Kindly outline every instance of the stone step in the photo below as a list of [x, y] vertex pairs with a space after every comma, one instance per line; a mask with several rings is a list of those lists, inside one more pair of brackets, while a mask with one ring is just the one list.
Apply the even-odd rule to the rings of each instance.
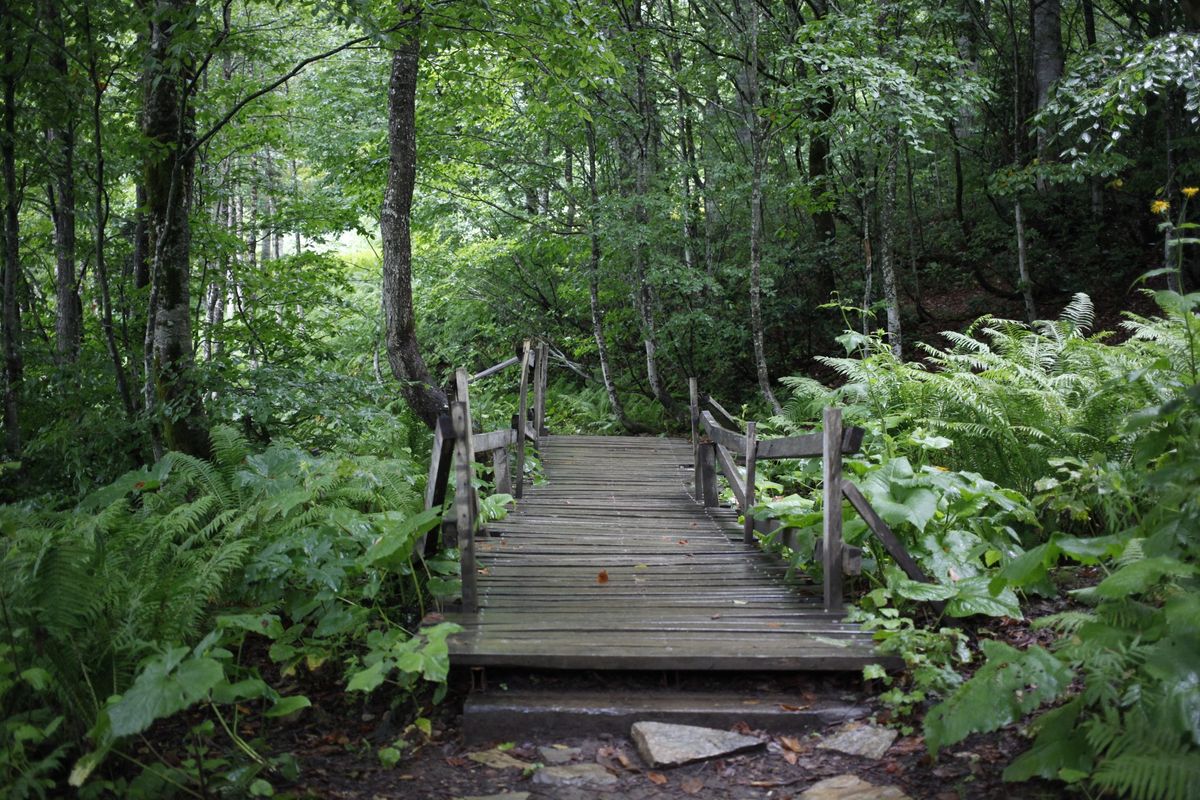
[[793, 734], [867, 716], [868, 708], [835, 699], [821, 698], [807, 702], [795, 695], [783, 693], [639, 690], [505, 690], [495, 687], [472, 693], [464, 703], [463, 730], [468, 743], [540, 740], [605, 734], [626, 737], [634, 723], [647, 721], [709, 727], [726, 730], [739, 723], [774, 734]]

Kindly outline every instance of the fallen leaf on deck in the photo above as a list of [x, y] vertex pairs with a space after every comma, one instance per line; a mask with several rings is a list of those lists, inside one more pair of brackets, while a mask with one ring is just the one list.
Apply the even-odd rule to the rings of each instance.
[[749, 601], [741, 600], [734, 600], [733, 603], [734, 605], [743, 606], [747, 605]]
[[604, 584], [608, 582], [609, 578], [607, 570], [601, 570], [598, 574], [597, 579], [597, 583]]
[[803, 745], [797, 738], [785, 736], [781, 736], [779, 739], [780, 744], [788, 750], [795, 752], [801, 752], [805, 749]]
[[679, 545], [686, 545], [688, 544], [688, 540], [686, 539], [679, 539], [678, 542]]
[[653, 783], [657, 785], [665, 785], [668, 781], [667, 776], [661, 773], [655, 772], [649, 772], [646, 777]]
[[721, 614], [718, 613], [716, 614], [711, 615], [711, 619], [717, 620], [716, 619], [721, 619]]
[[796, 712], [805, 710], [809, 708], [809, 705], [801, 705], [779, 704], [779, 706], [782, 710], [792, 712]]
[[634, 567], [635, 570], [644, 570], [649, 569], [648, 565], [643, 563], [641, 564], [636, 564]]
[[490, 575], [490, 568], [483, 568], [477, 569], [477, 573], [480, 575], [486, 576]]

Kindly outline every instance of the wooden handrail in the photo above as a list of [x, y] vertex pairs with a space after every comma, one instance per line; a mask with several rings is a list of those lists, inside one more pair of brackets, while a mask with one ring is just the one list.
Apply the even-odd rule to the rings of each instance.
[[477, 578], [475, 555], [475, 527], [478, 519], [476, 492], [473, 485], [473, 468], [474, 456], [471, 445], [469, 406], [466, 401], [457, 401], [451, 405], [451, 419], [456, 436], [455, 447], [455, 496], [454, 507], [456, 528], [460, 557], [463, 612], [472, 613], [478, 611]]
[[[723, 426], [717, 417], [736, 427], [736, 421], [716, 400], [700, 392], [695, 378], [689, 378], [689, 385], [696, 500], [706, 507], [718, 505], [717, 469], [725, 476], [743, 515], [744, 541], [752, 543], [754, 530], [769, 532], [780, 527], [777, 520], [755, 521], [750, 513], [756, 499], [756, 466], [758, 461], [791, 458], [820, 458], [822, 462], [823, 522], [821, 539], [814, 555], [822, 564], [824, 605], [827, 610], [839, 612], [844, 608], [843, 575], [861, 572], [861, 549], [844, 544], [842, 536], [842, 502], [843, 496], [861, 516], [889, 554], [912, 580], [927, 582], [931, 581], [855, 485], [845, 480], [842, 471], [842, 456], [861, 451], [865, 431], [859, 427], [843, 427], [841, 408], [827, 407], [823, 413], [824, 430], [818, 433], [758, 440], [756, 422], [749, 421], [744, 434]], [[744, 454], [745, 470], [737, 470], [736, 454]], [[707, 404], [713, 411], [700, 409], [701, 402]]]
[[521, 360], [519, 356], [515, 356], [487, 368], [469, 377], [468, 382], [474, 382], [491, 376], [498, 373], [511, 366], [518, 364]]
[[528, 392], [529, 370], [533, 353], [528, 339], [523, 342], [518, 399], [518, 411], [516, 424], [517, 440], [515, 474], [515, 496], [519, 498], [523, 497], [524, 489], [524, 472], [526, 429], [528, 422]]

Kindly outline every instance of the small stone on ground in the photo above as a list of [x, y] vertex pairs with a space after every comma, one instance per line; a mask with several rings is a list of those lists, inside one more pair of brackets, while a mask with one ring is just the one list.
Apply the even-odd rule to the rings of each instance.
[[867, 724], [851, 723], [842, 727], [833, 735], [819, 744], [818, 748], [834, 750], [847, 754], [874, 759], [880, 759], [891, 746], [899, 734], [895, 730]]
[[672, 767], [761, 747], [763, 743], [756, 738], [726, 731], [702, 727], [652, 722], [637, 722], [632, 727], [632, 737], [642, 758], [652, 767]]
[[542, 746], [538, 748], [539, 760], [543, 763], [549, 765], [562, 765], [568, 763], [577, 757], [580, 753], [580, 749], [558, 745]]
[[799, 795], [799, 800], [911, 800], [898, 787], [890, 785], [878, 787], [851, 774], [844, 774], [820, 781]]
[[586, 763], [581, 764], [546, 767], [538, 771], [532, 778], [532, 783], [539, 785], [567, 787], [599, 788], [612, 786], [618, 782], [618, 778], [596, 763]]
[[497, 769], [525, 769], [531, 766], [529, 763], [519, 760], [504, 752], [497, 750], [489, 750], [478, 752], [469, 753], [468, 758], [483, 765]]

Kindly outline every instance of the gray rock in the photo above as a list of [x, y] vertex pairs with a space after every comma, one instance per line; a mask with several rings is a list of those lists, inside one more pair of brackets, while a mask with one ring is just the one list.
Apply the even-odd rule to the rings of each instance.
[[652, 767], [665, 767], [678, 766], [720, 756], [741, 752], [763, 746], [763, 742], [753, 737], [716, 729], [694, 726], [649, 722], [637, 722], [632, 727], [632, 737], [643, 759]]
[[896, 786], [876, 786], [850, 774], [844, 774], [820, 781], [799, 795], [800, 800], [911, 800]]
[[560, 765], [567, 764], [580, 754], [580, 749], [562, 746], [542, 746], [538, 748], [539, 756], [539, 760], [543, 763], [549, 765]]
[[868, 724], [851, 723], [841, 728], [832, 736], [819, 744], [817, 748], [833, 750], [852, 755], [875, 759], [881, 758], [898, 736], [898, 731]]
[[471, 760], [489, 767], [497, 769], [526, 769], [532, 765], [517, 759], [505, 752], [497, 750], [489, 750], [469, 753], [467, 757]]
[[570, 765], [550, 766], [540, 770], [532, 777], [532, 784], [561, 787], [601, 788], [614, 786], [619, 779], [597, 763], [583, 763]]

